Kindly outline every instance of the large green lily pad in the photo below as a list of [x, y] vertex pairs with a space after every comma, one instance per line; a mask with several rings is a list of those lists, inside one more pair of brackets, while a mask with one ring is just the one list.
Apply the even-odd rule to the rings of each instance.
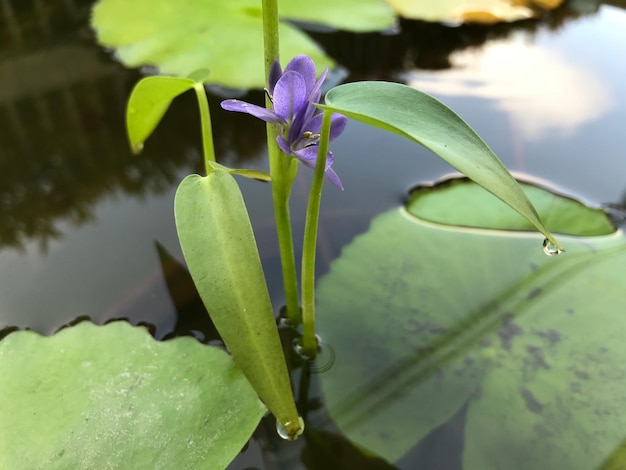
[[[160, 73], [184, 77], [199, 69], [211, 70], [207, 82], [235, 88], [262, 88], [265, 84], [261, 0], [206, 0], [201, 2], [190, 0], [163, 0], [156, 2], [149, 0], [101, 0], [93, 9], [92, 23], [100, 44], [114, 49], [122, 63], [130, 67], [150, 65], [158, 67]], [[313, 5], [304, 5], [298, 0], [280, 0], [278, 13], [284, 18], [324, 24], [342, 29], [357, 31], [370, 31], [388, 28], [394, 21], [393, 13], [384, 0], [320, 0]], [[294, 56], [304, 53], [310, 56], [320, 69], [330, 67], [334, 64], [309, 37], [291, 24], [282, 22], [280, 26], [280, 51], [285, 63]]]
[[[587, 469], [600, 467], [626, 438], [626, 353], [624, 307], [626, 303], [626, 240], [621, 230], [598, 236], [562, 236], [568, 252], [552, 258], [543, 254], [541, 237], [527, 232], [497, 230], [489, 227], [490, 213], [502, 204], [491, 196], [480, 204], [465, 204], [444, 186], [431, 188], [429, 207], [463, 206], [463, 224], [482, 228], [454, 227], [458, 211], [436, 215], [440, 223], [424, 220], [419, 206], [395, 209], [376, 217], [368, 231], [351, 242], [319, 284], [318, 333], [336, 352], [335, 366], [321, 377], [329, 413], [352, 441], [393, 461], [397, 460], [432, 430], [449, 420], [460, 408], [467, 405], [463, 459], [466, 470], [527, 469]], [[577, 204], [569, 234], [594, 232], [603, 212]], [[467, 185], [465, 196], [482, 190], [472, 183], [453, 183]], [[541, 201], [537, 206], [542, 217], [546, 206]], [[545, 194], [544, 202], [559, 196]], [[550, 230], [552, 217], [545, 218]]]
[[484, 23], [489, 24], [499, 22], [507, 22], [527, 19], [537, 16], [537, 12], [557, 8], [563, 0], [433, 0], [429, 1], [401, 0], [388, 0], [389, 3], [399, 15], [408, 18], [435, 22], [474, 23]]
[[63, 469], [119, 468], [154, 469], [191, 468], [222, 469], [235, 457], [249, 438], [266, 410], [254, 391], [228, 354], [216, 347], [205, 346], [190, 338], [181, 338], [166, 342], [156, 342], [146, 331], [123, 322], [114, 322], [101, 328], [87, 322], [65, 329], [49, 338], [29, 331], [14, 332], [0, 343], [0, 468]]

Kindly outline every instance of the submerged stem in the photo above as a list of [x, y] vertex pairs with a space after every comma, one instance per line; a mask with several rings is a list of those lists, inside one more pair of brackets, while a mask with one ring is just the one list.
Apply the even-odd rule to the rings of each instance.
[[[289, 205], [289, 198], [296, 170], [296, 163], [293, 158], [289, 158], [281, 152], [276, 142], [277, 134], [277, 126], [267, 123], [267, 137], [270, 171], [272, 178], [272, 192], [282, 268], [283, 279], [285, 291], [287, 319], [291, 324], [296, 325], [300, 323], [300, 314], [297, 279]], [[265, 76], [269, 77], [271, 66], [274, 61], [279, 59], [278, 9], [277, 0], [262, 0], [263, 18]], [[266, 97], [266, 107], [272, 110], [272, 103], [269, 97]]]
[[195, 83], [194, 88], [197, 98], [200, 112], [203, 149], [203, 156], [205, 164], [205, 169], [207, 176], [213, 169], [211, 163], [215, 161], [215, 155], [209, 106], [206, 92], [202, 83]]
[[302, 287], [302, 314], [303, 322], [302, 353], [310, 357], [315, 357], [317, 350], [317, 340], [315, 336], [315, 264], [316, 246], [321, 196], [325, 173], [332, 114], [332, 111], [324, 110], [317, 159], [310, 191], [305, 226], [303, 246], [301, 279]]

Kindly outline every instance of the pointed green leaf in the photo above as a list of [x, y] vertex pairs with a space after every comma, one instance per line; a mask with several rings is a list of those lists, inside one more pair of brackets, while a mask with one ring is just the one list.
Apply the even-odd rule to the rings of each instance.
[[528, 220], [547, 238], [560, 249], [563, 249], [543, 224], [529, 200], [516, 182], [495, 154], [466, 122], [445, 105], [433, 97], [405, 85], [386, 82], [359, 82], [341, 85], [330, 90], [326, 96], [326, 105], [320, 105], [320, 108], [332, 110], [348, 117], [400, 135], [416, 142], [429, 149], [467, 176], [498, 197]]
[[123, 468], [152, 469], [193, 468], [224, 469], [240, 451], [250, 437], [266, 410], [247, 380], [229, 355], [219, 348], [203, 345], [191, 338], [180, 338], [164, 342], [155, 341], [143, 328], [134, 327], [124, 322], [114, 322], [103, 327], [84, 322], [47, 337], [28, 331], [14, 332], [0, 342], [0, 469], [70, 469]]
[[218, 168], [228, 172], [228, 173], [245, 177], [251, 179], [255, 179], [268, 182], [271, 181], [271, 175], [268, 173], [260, 170], [248, 169], [233, 169], [221, 164], [214, 162], [208, 162], [212, 168]]
[[192, 277], [215, 325], [234, 358], [263, 401], [280, 422], [294, 433], [299, 429], [298, 418], [285, 361], [252, 229], [244, 202], [237, 183], [228, 172], [218, 168], [205, 177], [190, 175], [181, 182], [175, 197], [176, 224], [183, 253]]
[[175, 97], [194, 87], [195, 81], [187, 78], [165, 77], [155, 77], [145, 77], [137, 83], [131, 93], [127, 107], [126, 124], [131, 147], [134, 153], [139, 153], [143, 148], [143, 144], [156, 127], [169, 107]]

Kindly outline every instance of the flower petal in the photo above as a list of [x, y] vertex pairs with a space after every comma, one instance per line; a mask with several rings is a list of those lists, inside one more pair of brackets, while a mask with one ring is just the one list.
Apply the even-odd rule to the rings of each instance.
[[271, 96], [273, 95], [276, 84], [282, 75], [282, 70], [280, 64], [278, 60], [274, 60], [271, 65], [268, 78], [268, 90]]
[[274, 89], [273, 100], [274, 112], [288, 123], [291, 123], [296, 115], [307, 105], [307, 92], [304, 78], [299, 73], [292, 71], [286, 71], [278, 81]]
[[309, 92], [309, 101], [316, 103], [320, 101], [321, 95], [321, 88], [324, 81], [328, 73], [328, 69], [325, 69], [323, 73], [321, 74], [319, 78], [313, 85]]
[[336, 138], [344, 131], [348, 121], [346, 117], [340, 114], [334, 114], [331, 118], [331, 126], [329, 138], [330, 142]]
[[221, 107], [227, 111], [242, 112], [250, 114], [264, 121], [276, 124], [286, 125], [287, 123], [278, 115], [274, 112], [265, 108], [249, 103], [235, 99], [228, 100], [221, 101]]
[[327, 168], [325, 172], [325, 176], [328, 181], [340, 190], [343, 192], [344, 188], [340, 179], [336, 173], [332, 168]]
[[[319, 146], [315, 145], [316, 146], [310, 146], [294, 152], [295, 156], [306, 166], [310, 168], [315, 168], [317, 158], [317, 154]], [[343, 191], [343, 186], [337, 174], [331, 167], [334, 161], [333, 153], [329, 151], [327, 156], [325, 172], [325, 177], [328, 181], [339, 189]]]
[[281, 136], [279, 134], [276, 139], [278, 145], [282, 152], [286, 154], [287, 155], [293, 155], [293, 153], [290, 147], [288, 142]]
[[312, 59], [305, 55], [298, 55], [289, 62], [285, 68], [285, 72], [292, 71], [299, 73], [303, 77], [307, 91], [307, 96], [311, 94], [311, 90], [314, 88], [316, 81], [316, 67]]

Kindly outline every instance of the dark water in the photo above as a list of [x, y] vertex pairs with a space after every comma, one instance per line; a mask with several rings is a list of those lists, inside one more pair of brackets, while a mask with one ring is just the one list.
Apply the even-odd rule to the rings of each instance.
[[[141, 74], [124, 68], [96, 44], [87, 22], [91, 2], [73, 0], [48, 2], [0, 0], [0, 327], [30, 328], [46, 335], [78, 317], [88, 317], [98, 323], [121, 317], [153, 325], [159, 339], [174, 334], [193, 334], [208, 341], [213, 333], [194, 292], [175, 261], [181, 259], [173, 218], [174, 188], [185, 174], [201, 171], [199, 123], [193, 95], [179, 98], [139, 157], [130, 155], [123, 120], [127, 96]], [[409, 83], [440, 98], [466, 119], [483, 137], [511, 170], [540, 178], [590, 202], [623, 205], [626, 198], [626, 159], [623, 142], [626, 102], [623, 59], [626, 55], [626, 11], [621, 7], [579, 1], [559, 10], [541, 22], [528, 21], [511, 26], [449, 28], [415, 22], [403, 22], [398, 35], [314, 33], [317, 40], [348, 70], [346, 80], [389, 79]], [[345, 186], [343, 194], [329, 186], [325, 192], [322, 210], [319, 275], [354, 235], [363, 231], [373, 216], [399, 203], [414, 184], [439, 178], [453, 170], [447, 164], [406, 140], [352, 122], [334, 145], [335, 167]], [[227, 164], [265, 169], [264, 127], [251, 118], [219, 110], [220, 97], [210, 96], [217, 155]], [[272, 228], [270, 187], [257, 182], [242, 181], [276, 307], [281, 305], [278, 253]], [[301, 446], [283, 447], [262, 424], [258, 437], [231, 468], [296, 468], [307, 451]], [[398, 464], [405, 469], [436, 460], [436, 468], [459, 468], [453, 454], [437, 447], [437, 435]], [[295, 184], [293, 206], [296, 240], [300, 239], [310, 174], [302, 168]], [[260, 102], [263, 94], [253, 91], [245, 99]], [[454, 435], [455, 419], [442, 432]], [[324, 463], [309, 464], [308, 468], [320, 468]]]

